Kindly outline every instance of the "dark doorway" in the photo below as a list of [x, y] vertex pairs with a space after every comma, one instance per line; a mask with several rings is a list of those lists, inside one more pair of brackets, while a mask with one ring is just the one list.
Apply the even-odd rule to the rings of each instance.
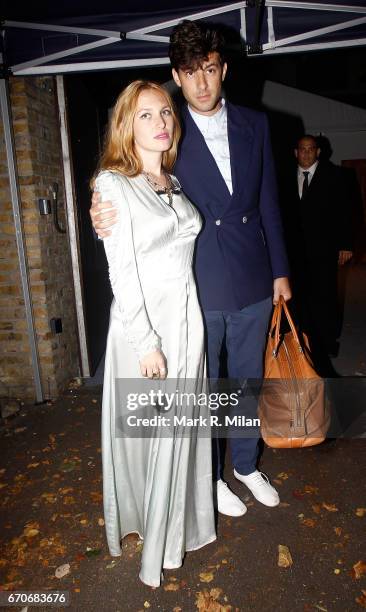
[[358, 262], [366, 263], [366, 159], [357, 159], [353, 160], [342, 160], [342, 169], [347, 180], [347, 195], [349, 199], [349, 203], [352, 213], [355, 238], [355, 257]]
[[65, 87], [68, 112], [70, 145], [72, 161], [78, 231], [85, 326], [90, 375], [93, 376], [104, 354], [108, 329], [110, 304], [112, 299], [107, 262], [102, 241], [98, 239], [92, 228], [89, 212], [91, 201], [91, 193], [89, 182], [96, 168], [103, 143], [104, 134], [108, 119], [108, 113], [119, 93], [128, 83], [137, 78], [156, 80], [162, 82], [169, 80], [171, 76], [169, 67], [161, 68], [130, 70], [65, 76]]

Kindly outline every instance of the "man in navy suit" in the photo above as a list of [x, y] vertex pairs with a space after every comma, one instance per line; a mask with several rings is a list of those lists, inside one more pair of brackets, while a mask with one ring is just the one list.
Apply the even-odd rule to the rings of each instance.
[[[219, 32], [200, 23], [185, 20], [172, 30], [169, 52], [174, 80], [181, 89], [188, 104], [182, 112], [183, 134], [175, 170], [184, 191], [199, 210], [205, 224], [197, 242], [195, 268], [199, 295], [206, 323], [208, 368], [210, 379], [219, 378], [220, 355], [224, 342], [227, 350], [227, 369], [229, 377], [235, 379], [260, 379], [263, 375], [263, 352], [272, 303], [277, 303], [281, 294], [287, 301], [291, 296], [288, 278], [288, 264], [284, 245], [267, 119], [265, 114], [227, 103], [221, 96], [221, 87], [228, 69], [223, 54], [223, 39]], [[258, 437], [233, 437], [230, 443], [234, 475], [250, 489], [257, 500], [268, 506], [276, 506], [279, 502], [278, 492], [270, 485], [267, 477], [257, 470]], [[244, 515], [246, 507], [222, 479], [223, 462], [217, 445], [213, 443], [218, 512], [233, 516]], [[98, 203], [98, 197], [94, 194], [91, 215], [94, 226], [100, 236], [108, 235], [104, 231], [114, 223], [114, 215], [102, 210], [111, 204]]]

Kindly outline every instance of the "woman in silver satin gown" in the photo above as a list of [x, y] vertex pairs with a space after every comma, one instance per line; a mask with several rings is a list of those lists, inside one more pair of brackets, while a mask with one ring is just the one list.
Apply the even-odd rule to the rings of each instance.
[[[110, 555], [121, 556], [121, 538], [130, 533], [137, 533], [143, 541], [140, 579], [147, 585], [159, 587], [163, 568], [173, 569], [181, 566], [185, 552], [197, 549], [216, 539], [212, 491], [211, 438], [208, 426], [203, 435], [199, 435], [196, 427], [182, 423], [173, 427], [169, 436], [158, 427], [140, 437], [122, 435], [115, 429], [121, 412], [125, 417], [129, 408], [116, 400], [116, 379], [129, 379], [139, 383], [143, 377], [159, 379], [153, 383], [166, 385], [177, 380], [189, 383], [196, 393], [203, 392], [206, 378], [203, 324], [192, 269], [192, 263], [195, 239], [201, 228], [199, 213], [181, 191], [178, 181], [168, 173], [175, 160], [180, 131], [171, 98], [163, 88], [155, 83], [134, 81], [121, 93], [113, 110], [105, 147], [93, 185], [104, 201], [111, 200], [118, 210], [118, 221], [104, 242], [114, 298], [111, 307], [105, 364], [102, 417], [103, 498], [106, 533]], [[169, 416], [186, 414], [178, 401], [169, 412]], [[194, 407], [195, 416], [204, 412], [204, 408]]]

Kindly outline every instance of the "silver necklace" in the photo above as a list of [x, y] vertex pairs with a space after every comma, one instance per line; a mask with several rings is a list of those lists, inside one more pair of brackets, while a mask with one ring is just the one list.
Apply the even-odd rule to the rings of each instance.
[[173, 196], [174, 186], [170, 177], [167, 173], [164, 172], [164, 176], [166, 181], [166, 185], [164, 186], [154, 179], [154, 176], [148, 172], [143, 170], [142, 173], [145, 177], [154, 190], [158, 195], [165, 194], [168, 196], [168, 204], [171, 206], [173, 202]]

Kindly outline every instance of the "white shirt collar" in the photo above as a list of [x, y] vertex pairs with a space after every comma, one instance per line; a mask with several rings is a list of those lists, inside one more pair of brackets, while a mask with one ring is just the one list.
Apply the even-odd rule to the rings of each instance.
[[302, 168], [302, 167], [298, 165], [298, 175], [301, 176], [302, 176], [303, 172], [309, 172], [309, 174], [311, 177], [313, 176], [319, 162], [317, 159], [316, 161], [313, 165], [308, 168]]
[[227, 109], [225, 103], [225, 99], [221, 97], [221, 106], [214, 115], [209, 116], [200, 114], [196, 112], [188, 105], [188, 109], [190, 113], [198, 128], [203, 132], [207, 130], [209, 126], [215, 126], [216, 128], [220, 128], [227, 116]]

